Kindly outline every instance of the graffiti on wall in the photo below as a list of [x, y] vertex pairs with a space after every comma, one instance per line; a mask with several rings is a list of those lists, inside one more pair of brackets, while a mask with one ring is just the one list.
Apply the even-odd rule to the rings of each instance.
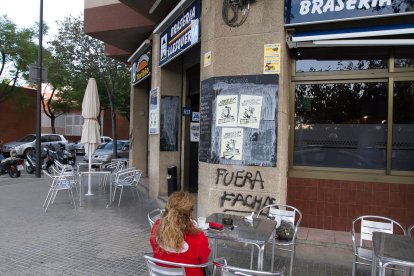
[[254, 192], [265, 189], [265, 183], [259, 170], [252, 172], [245, 170], [232, 171], [222, 168], [218, 168], [216, 176], [216, 185], [221, 185], [225, 187], [248, 188], [250, 192], [224, 191], [221, 195], [219, 201], [219, 206], [223, 212], [235, 211], [238, 212], [246, 212], [256, 211], [267, 205], [276, 203], [276, 198], [269, 196], [262, 196]]

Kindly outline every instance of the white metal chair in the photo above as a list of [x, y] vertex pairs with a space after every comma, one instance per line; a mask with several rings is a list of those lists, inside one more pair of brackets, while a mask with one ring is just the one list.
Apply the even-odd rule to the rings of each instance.
[[[124, 188], [128, 188], [135, 189], [135, 183], [137, 179], [139, 180], [141, 173], [141, 171], [134, 168], [135, 169], [128, 169], [120, 171], [117, 175], [114, 182], [114, 186], [113, 199], [112, 201], [114, 201], [116, 194], [117, 189], [120, 189], [119, 201], [118, 202], [118, 206], [119, 208]], [[135, 199], [135, 197], [133, 191], [132, 192], [132, 193]]]
[[407, 228], [406, 234], [409, 236], [412, 236], [412, 232], [414, 231], [414, 224], [410, 226]]
[[151, 229], [154, 224], [156, 220], [160, 219], [165, 211], [165, 209], [160, 209], [158, 208], [151, 211], [147, 214], [147, 218], [149, 222]]
[[282, 250], [291, 252], [290, 255], [290, 266], [289, 275], [291, 276], [293, 273], [293, 266], [295, 255], [295, 250], [298, 228], [302, 219], [302, 213], [295, 207], [289, 205], [277, 204], [272, 204], [264, 207], [257, 212], [257, 217], [265, 217], [277, 221], [276, 228], [280, 225], [282, 220], [283, 220], [291, 224], [294, 231], [293, 235], [292, 240], [287, 241], [275, 239], [275, 235], [276, 229], [275, 227], [274, 234], [271, 238], [272, 248], [271, 271], [273, 271], [274, 263], [274, 258], [275, 248]]
[[148, 271], [150, 276], [157, 276], [180, 275], [187, 275], [185, 271], [186, 268], [197, 268], [204, 269], [208, 267], [212, 263], [208, 262], [203, 264], [188, 264], [172, 262], [166, 261], [159, 259], [153, 257], [152, 254], [147, 253], [143, 255], [146, 260]]
[[[380, 216], [368, 215], [364, 215], [366, 216], [361, 216], [353, 220], [351, 232], [353, 252], [354, 255], [353, 260], [352, 272], [352, 276], [355, 276], [357, 271], [357, 264], [372, 266], [373, 253], [372, 248], [372, 236], [373, 232], [383, 232], [393, 234], [395, 226], [401, 230], [402, 234], [406, 233], [404, 228], [396, 221], [392, 219]], [[360, 224], [360, 232], [358, 240], [356, 240], [356, 229], [358, 224]]]
[[213, 260], [213, 275], [216, 275], [217, 270], [221, 271], [220, 275], [225, 276], [234, 276], [238, 275], [249, 276], [257, 276], [270, 275], [277, 276], [284, 275], [284, 273], [282, 272], [275, 272], [261, 271], [242, 268], [233, 266], [229, 266], [225, 258], [219, 258], [215, 260]]
[[100, 184], [105, 191], [106, 185], [106, 183], [108, 180], [113, 182], [115, 179], [116, 174], [121, 170], [124, 169], [124, 162], [118, 161], [113, 161], [112, 159], [112, 161], [104, 165], [103, 165], [102, 169], [111, 171], [111, 175], [105, 175], [100, 183]]
[[44, 174], [51, 178], [52, 182], [47, 195], [44, 202], [43, 207], [45, 208], [45, 212], [47, 212], [47, 210], [50, 204], [53, 204], [58, 192], [62, 190], [68, 190], [71, 199], [74, 207], [76, 210], [76, 205], [72, 189], [74, 188], [73, 184], [73, 180], [71, 175], [66, 175], [63, 173], [56, 170], [56, 168], [52, 167], [52, 171], [53, 173], [51, 174], [45, 170], [43, 170]]

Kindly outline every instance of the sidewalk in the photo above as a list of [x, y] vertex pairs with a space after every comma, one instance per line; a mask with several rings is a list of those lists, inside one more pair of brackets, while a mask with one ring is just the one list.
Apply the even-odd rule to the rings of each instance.
[[[108, 193], [99, 189], [96, 182], [93, 186], [94, 195], [85, 199], [85, 206], [74, 210], [70, 203], [67, 193], [59, 193], [54, 203], [45, 214], [42, 205], [51, 182], [45, 176], [40, 179], [24, 173], [20, 178], [12, 179], [4, 175], [0, 177], [0, 275], [143, 275], [147, 275], [146, 267], [141, 254], [152, 251], [148, 242], [150, 228], [145, 215], [152, 209], [164, 206], [162, 200], [149, 200], [145, 187], [140, 190], [144, 200], [135, 200], [129, 191], [125, 191], [119, 208], [115, 205], [106, 209]], [[343, 276], [351, 274], [352, 254], [350, 247], [341, 241], [346, 238], [341, 233], [301, 228], [294, 268], [294, 275], [339, 275]], [[219, 243], [218, 256], [228, 256], [230, 264], [247, 265], [250, 257], [250, 249], [239, 244]], [[278, 256], [276, 264], [277, 269], [289, 268], [289, 262], [286, 256]], [[361, 267], [358, 271], [358, 275], [370, 275], [369, 268]], [[265, 257], [265, 267], [270, 264], [269, 251]]]

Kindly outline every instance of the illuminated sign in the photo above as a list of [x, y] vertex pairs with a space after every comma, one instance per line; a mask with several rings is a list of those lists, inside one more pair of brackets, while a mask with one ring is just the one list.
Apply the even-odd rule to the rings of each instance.
[[151, 55], [152, 49], [150, 45], [134, 63], [133, 61], [132, 67], [131, 82], [133, 85], [138, 83], [145, 79], [146, 78], [151, 75]]
[[200, 7], [199, 0], [196, 0], [186, 8], [180, 16], [173, 21], [165, 31], [161, 33], [160, 40], [160, 54], [159, 67], [164, 65], [187, 50], [191, 47], [199, 42], [199, 33], [200, 25], [199, 27]]

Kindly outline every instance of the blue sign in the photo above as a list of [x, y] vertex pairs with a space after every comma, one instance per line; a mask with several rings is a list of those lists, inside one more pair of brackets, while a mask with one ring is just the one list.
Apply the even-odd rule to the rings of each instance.
[[199, 0], [196, 0], [186, 8], [180, 16], [173, 21], [165, 31], [161, 33], [160, 40], [160, 54], [159, 67], [164, 65], [187, 50], [192, 46], [199, 42], [199, 29], [200, 7]]
[[401, 14], [414, 13], [414, 2], [411, 0], [285, 0], [285, 25], [296, 25], [318, 23], [323, 22], [347, 20], [379, 16], [388, 16]]
[[183, 107], [182, 110], [182, 115], [185, 116], [191, 116], [192, 109], [190, 108], [192, 107]]

